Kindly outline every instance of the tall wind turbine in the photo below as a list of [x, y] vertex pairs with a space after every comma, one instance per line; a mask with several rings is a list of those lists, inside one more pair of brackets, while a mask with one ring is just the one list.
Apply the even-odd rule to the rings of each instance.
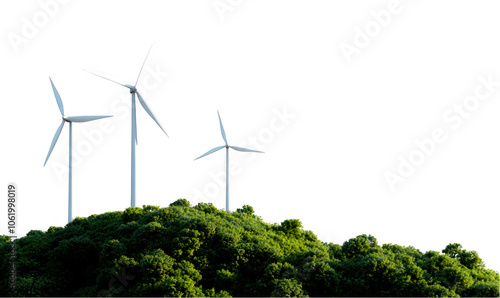
[[59, 137], [66, 121], [69, 123], [69, 176], [68, 199], [68, 222], [71, 222], [72, 218], [72, 122], [86, 122], [100, 119], [109, 117], [113, 116], [78, 116], [64, 117], [64, 107], [60, 96], [58, 92], [51, 79], [49, 78], [51, 83], [54, 94], [62, 117], [62, 121], [57, 130], [53, 138], [48, 154], [44, 163], [44, 167], [47, 162]]
[[168, 135], [158, 121], [146, 103], [141, 95], [136, 88], [142, 71], [151, 50], [152, 46], [151, 46], [142, 65], [134, 85], [124, 84], [110, 79], [90, 71], [86, 70], [88, 72], [97, 76], [105, 79], [120, 85], [124, 87], [128, 88], [131, 94], [131, 135], [131, 207], [135, 207], [135, 200], [136, 202], [135, 193], [135, 146], [137, 143], [136, 111], [135, 97], [136, 93], [139, 101], [143, 108], [156, 123], [165, 134], [168, 138]]
[[219, 121], [222, 137], [225, 143], [225, 145], [213, 148], [204, 154], [197, 158], [195, 160], [199, 159], [203, 157], [211, 154], [220, 150], [224, 148], [226, 148], [226, 211], [229, 211], [229, 173], [228, 169], [229, 159], [229, 148], [233, 149], [237, 151], [248, 152], [263, 153], [265, 152], [250, 149], [233, 146], [229, 146], [227, 140], [225, 132], [220, 116], [219, 112], [217, 110]]

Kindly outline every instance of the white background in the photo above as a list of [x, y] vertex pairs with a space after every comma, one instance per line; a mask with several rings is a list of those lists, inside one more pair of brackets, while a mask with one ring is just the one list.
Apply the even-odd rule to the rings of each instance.
[[[150, 204], [164, 207], [181, 197], [192, 203], [211, 202], [219, 209], [225, 208], [223, 176], [225, 158], [223, 150], [197, 161], [192, 160], [210, 149], [222, 144], [216, 110], [220, 111], [230, 144], [264, 150], [265, 155], [231, 152], [230, 159], [238, 168], [230, 177], [231, 211], [248, 203], [269, 224], [296, 217], [323, 241], [341, 243], [360, 234], [373, 234], [380, 243], [411, 245], [423, 251], [441, 251], [448, 243], [461, 243], [466, 250], [476, 250], [490, 269], [500, 270], [498, 251], [498, 208], [500, 172], [500, 86], [454, 128], [443, 116], [480, 87], [479, 77], [500, 81], [499, 5], [496, 1], [378, 1], [218, 1], [232, 10], [218, 12], [212, 1], [83, 1], [53, 2], [43, 1], [3, 1], [0, 11], [1, 147], [0, 179], [6, 192], [7, 183], [16, 182], [19, 189], [19, 235], [67, 224], [67, 165], [69, 128], [67, 124], [46, 166], [42, 167], [53, 136], [61, 119], [48, 77], [52, 78], [64, 102], [66, 115], [115, 115], [109, 122], [98, 121], [73, 125], [74, 154], [81, 158], [74, 161], [73, 182], [74, 217], [127, 209], [130, 204], [130, 93], [125, 88], [84, 72], [82, 68], [94, 70], [132, 85], [150, 45], [155, 42], [138, 87], [171, 138], [167, 138], [137, 103], [138, 131], [137, 162], [137, 206]], [[407, 160], [418, 148], [414, 141], [430, 138], [434, 129], [443, 129], [446, 139], [392, 191], [383, 173], [398, 174], [399, 156]], [[382, 25], [374, 21], [390, 4], [397, 8]], [[6, 234], [6, 199], [0, 206], [0, 234]], [[358, 42], [357, 52], [346, 56], [341, 46], [353, 45]], [[359, 37], [368, 28], [371, 37]], [[257, 146], [247, 143], [257, 139]]]

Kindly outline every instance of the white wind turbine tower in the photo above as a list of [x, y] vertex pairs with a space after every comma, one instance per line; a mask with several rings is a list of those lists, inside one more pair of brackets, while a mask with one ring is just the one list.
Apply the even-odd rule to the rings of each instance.
[[64, 107], [60, 96], [58, 92], [51, 79], [49, 78], [51, 82], [52, 87], [60, 112], [62, 117], [62, 121], [57, 130], [53, 138], [48, 154], [44, 163], [44, 167], [47, 162], [50, 156], [64, 126], [65, 122], [69, 123], [69, 176], [68, 199], [68, 222], [72, 222], [72, 122], [86, 122], [100, 119], [109, 117], [113, 116], [72, 116], [68, 117], [64, 116]]
[[129, 89], [131, 94], [131, 148], [131, 207], [135, 207], [136, 200], [135, 189], [135, 145], [137, 145], [137, 137], [136, 114], [136, 104], [135, 99], [136, 93], [140, 103], [144, 109], [149, 115], [156, 123], [165, 134], [168, 138], [168, 135], [158, 121], [146, 103], [141, 95], [136, 88], [142, 71], [151, 50], [152, 46], [151, 46], [141, 67], [136, 81], [134, 85], [123, 84], [87, 70], [86, 71], [97, 76], [105, 79], [120, 85]]
[[195, 160], [199, 159], [203, 157], [211, 154], [224, 148], [226, 148], [226, 211], [229, 211], [229, 173], [228, 169], [229, 159], [229, 148], [233, 149], [237, 151], [248, 152], [263, 153], [265, 152], [250, 149], [233, 146], [229, 146], [227, 141], [225, 132], [220, 116], [219, 112], [217, 110], [219, 121], [222, 137], [225, 143], [225, 145], [213, 148], [204, 154], [197, 158]]

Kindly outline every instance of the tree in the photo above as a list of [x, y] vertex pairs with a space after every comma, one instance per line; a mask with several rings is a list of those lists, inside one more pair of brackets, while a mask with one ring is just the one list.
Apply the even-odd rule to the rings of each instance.
[[281, 226], [285, 234], [291, 234], [296, 235], [300, 232], [300, 228], [302, 228], [302, 224], [300, 220], [296, 219], [287, 219], [281, 223]]
[[462, 245], [457, 243], [453, 243], [446, 246], [446, 247], [442, 252], [452, 258], [458, 259], [461, 264], [470, 269], [484, 268], [484, 264], [479, 256], [476, 251], [469, 251], [462, 249]]
[[349, 240], [343, 243], [342, 248], [342, 252], [347, 258], [351, 258], [358, 255], [364, 255], [371, 251], [375, 249], [380, 248], [378, 245], [377, 240], [374, 236], [370, 235], [363, 234]]
[[470, 269], [484, 268], [484, 264], [482, 260], [476, 251], [469, 251], [463, 250], [459, 255], [459, 260], [461, 264]]
[[452, 243], [454, 244], [448, 244], [445, 249], [442, 250], [442, 252], [452, 258], [456, 258], [462, 251], [462, 245], [461, 245], [457, 243]]
[[306, 296], [305, 293], [302, 288], [302, 284], [296, 280], [294, 279], [290, 279], [284, 278], [286, 279], [282, 279], [278, 280], [271, 294], [271, 296], [276, 297], [302, 297]]
[[188, 207], [190, 207], [190, 202], [186, 199], [179, 199], [169, 205], [170, 206]]
[[239, 207], [237, 210], [238, 213], [242, 213], [252, 215], [254, 214], [254, 210], [252, 206], [246, 205], [245, 205], [240, 209]]

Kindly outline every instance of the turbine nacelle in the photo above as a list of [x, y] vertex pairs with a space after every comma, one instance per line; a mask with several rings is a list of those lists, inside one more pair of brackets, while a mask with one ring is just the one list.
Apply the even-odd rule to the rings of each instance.
[[134, 86], [130, 86], [132, 85], [125, 84], [124, 86], [129, 88], [130, 90], [131, 95], [132, 93], [136, 93], [137, 92], [137, 88]]

